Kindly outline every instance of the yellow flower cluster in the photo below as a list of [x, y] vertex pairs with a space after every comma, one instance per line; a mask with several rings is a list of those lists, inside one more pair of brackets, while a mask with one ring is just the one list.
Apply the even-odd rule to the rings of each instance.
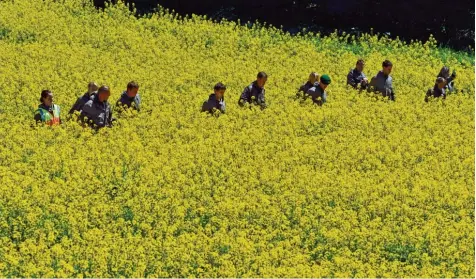
[[[197, 16], [182, 18], [165, 11], [137, 18], [121, 3], [97, 11], [89, 0], [17, 0], [0, 2], [0, 248], [0, 277], [423, 277], [474, 277], [474, 86], [474, 57], [437, 48], [435, 41], [409, 43], [366, 35], [359, 38], [335, 34], [324, 38], [316, 34], [292, 36], [274, 28], [256, 25], [251, 28], [232, 22], [216, 22]], [[90, 80], [111, 86], [111, 101], [117, 100], [129, 80], [140, 82], [141, 112], [121, 115], [113, 128], [94, 131], [69, 120], [56, 127], [31, 125], [41, 89], [52, 90], [64, 116]], [[347, 88], [346, 76], [359, 57], [366, 60], [365, 72], [369, 78], [378, 72], [384, 59], [392, 60], [396, 103]], [[297, 90], [312, 71], [332, 76], [326, 105], [320, 107], [293, 99]], [[237, 103], [243, 88], [255, 79], [258, 70], [269, 74], [266, 86], [267, 110], [240, 108]], [[434, 85], [436, 75], [444, 64], [456, 70], [458, 93], [424, 103], [425, 91]], [[227, 113], [217, 118], [199, 111], [215, 83], [226, 83]]]

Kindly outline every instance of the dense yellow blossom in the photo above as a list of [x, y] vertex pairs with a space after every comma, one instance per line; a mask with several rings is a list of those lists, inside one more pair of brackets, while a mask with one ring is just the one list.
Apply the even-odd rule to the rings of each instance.
[[[358, 38], [334, 35], [327, 37], [312, 35], [291, 36], [273, 28], [258, 26], [250, 28], [231, 22], [216, 23], [199, 16], [182, 18], [167, 12], [135, 18], [122, 3], [99, 12], [87, 0], [0, 0], [0, 259], [0, 277], [311, 277], [474, 277], [474, 58], [436, 48], [436, 41], [408, 43], [367, 35]], [[111, 86], [113, 103], [132, 79], [140, 83], [142, 112], [122, 114], [114, 127], [96, 132], [66, 120], [66, 113], [90, 80]], [[389, 102], [345, 87], [346, 75], [360, 56], [366, 60], [365, 72], [370, 78], [381, 69], [382, 60], [391, 59], [397, 102]], [[321, 107], [294, 100], [295, 93], [311, 71], [332, 76], [327, 103]], [[56, 103], [62, 107], [63, 124], [59, 127], [33, 126], [33, 114], [42, 88], [54, 91]], [[243, 88], [255, 79], [257, 71], [268, 72], [267, 110], [241, 108], [236, 104]], [[425, 103], [424, 97], [443, 64], [456, 70], [459, 93]], [[220, 81], [226, 84], [227, 113], [217, 118], [199, 111], [215, 83]]]

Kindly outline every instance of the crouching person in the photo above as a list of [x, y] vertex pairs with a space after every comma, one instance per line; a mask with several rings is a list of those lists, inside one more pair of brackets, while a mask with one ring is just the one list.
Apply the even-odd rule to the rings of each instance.
[[202, 108], [202, 112], [208, 112], [215, 115], [221, 113], [225, 113], [225, 108], [226, 108], [224, 99], [224, 95], [226, 90], [226, 86], [220, 82], [214, 86], [214, 93], [210, 94], [208, 99], [205, 103], [204, 101]]
[[297, 98], [299, 98], [303, 97], [304, 93], [305, 95], [309, 89], [316, 85], [316, 84], [319, 80], [320, 76], [319, 74], [315, 72], [311, 72], [309, 76], [308, 81], [300, 87], [296, 95]]
[[38, 108], [35, 112], [34, 118], [38, 124], [41, 122], [50, 126], [57, 125], [61, 123], [60, 116], [60, 106], [53, 103], [53, 93], [49, 90], [42, 90], [40, 100], [41, 103]]
[[446, 84], [447, 84], [445, 79], [441, 77], [437, 78], [437, 79], [433, 89], [429, 89], [426, 94], [425, 98], [425, 102], [428, 102], [430, 97], [438, 98], [442, 97], [442, 99], [446, 99], [446, 92], [445, 88]]
[[87, 124], [93, 128], [98, 129], [104, 127], [111, 127], [113, 119], [112, 118], [112, 112], [110, 104], [108, 103], [108, 99], [110, 95], [110, 90], [108, 86], [101, 86], [98, 90], [97, 95], [91, 100], [90, 100], [84, 105], [80, 115], [82, 122]]

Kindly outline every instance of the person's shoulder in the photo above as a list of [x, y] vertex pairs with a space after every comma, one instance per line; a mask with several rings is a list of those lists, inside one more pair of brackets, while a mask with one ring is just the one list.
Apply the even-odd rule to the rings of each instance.
[[121, 94], [119, 99], [122, 99], [120, 100], [127, 98], [125, 97], [129, 97], [127, 95], [127, 91], [123, 91]]
[[211, 93], [208, 97], [206, 102], [209, 102], [215, 99], [215, 94], [213, 93]]
[[253, 88], [253, 83], [250, 84], [246, 86], [245, 85], [244, 91], [251, 91]]
[[95, 100], [96, 99], [91, 99], [87, 101], [84, 105], [84, 107], [92, 107]]

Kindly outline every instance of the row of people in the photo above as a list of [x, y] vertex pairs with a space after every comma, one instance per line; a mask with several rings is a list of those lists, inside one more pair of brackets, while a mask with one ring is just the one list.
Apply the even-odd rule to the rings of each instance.
[[[83, 96], [79, 97], [68, 113], [79, 112], [81, 121], [95, 127], [111, 127], [113, 120], [111, 107], [108, 101], [110, 94], [109, 86], [99, 86], [91, 81], [88, 85], [88, 90]], [[383, 61], [381, 70], [369, 81], [364, 73], [365, 61], [359, 58], [354, 69], [350, 70], [347, 76], [347, 84], [353, 88], [378, 93], [395, 102], [395, 93], [393, 89], [391, 73], [393, 65], [391, 61], [387, 60]], [[311, 98], [314, 103], [320, 106], [327, 101], [327, 94], [326, 89], [332, 81], [328, 74], [321, 75], [312, 71], [307, 82], [300, 87], [297, 94], [298, 98]], [[265, 85], [267, 81], [267, 73], [259, 72], [255, 81], [245, 88], [239, 98], [238, 105], [242, 107], [256, 105], [263, 109], [267, 107], [265, 96]], [[35, 121], [40, 122], [45, 122], [50, 125], [61, 123], [59, 106], [53, 103], [53, 95], [51, 91], [45, 90], [41, 92], [40, 104], [35, 113]], [[429, 97], [446, 97], [446, 90], [455, 91], [454, 82], [457, 73], [449, 74], [450, 69], [444, 66], [438, 75], [434, 88], [427, 91], [424, 101], [428, 101]], [[226, 107], [224, 98], [226, 87], [221, 81], [214, 86], [214, 91], [202, 105], [202, 111], [213, 113], [218, 112], [225, 113]], [[131, 81], [116, 103], [117, 108], [131, 108], [139, 111], [141, 102], [140, 95], [138, 94], [139, 86], [136, 82]]]
[[[389, 75], [392, 69], [392, 63], [387, 60], [383, 62], [383, 69], [369, 82], [363, 71], [365, 65], [363, 60], [359, 59], [356, 64], [356, 67], [350, 71], [347, 77], [347, 84], [357, 89], [359, 87], [362, 89], [370, 89], [371, 87], [375, 87], [376, 91], [385, 92], [387, 87], [391, 90], [385, 93], [394, 101], [395, 97], [392, 86], [392, 79]], [[450, 68], [446, 66], [443, 66], [438, 75], [433, 88], [428, 89], [425, 96], [425, 100], [427, 103], [430, 97], [438, 98], [442, 97], [444, 100], [448, 92], [456, 92], [454, 81], [456, 78], [456, 73], [454, 70], [450, 75]]]
[[[96, 127], [100, 127], [111, 126], [113, 121], [111, 106], [108, 101], [110, 94], [110, 90], [108, 86], [103, 86], [99, 87], [95, 82], [88, 83], [88, 90], [83, 96], [79, 97], [75, 103], [69, 111], [70, 116], [78, 111], [81, 122]], [[61, 124], [60, 110], [60, 106], [53, 103], [53, 93], [49, 90], [42, 90], [40, 98], [40, 104], [34, 115], [34, 119], [38, 122], [42, 122], [50, 125]], [[128, 83], [127, 88], [116, 102], [116, 107], [126, 109], [131, 108], [139, 111], [141, 102], [140, 95], [138, 94], [139, 86], [136, 82], [132, 81]]]
[[[390, 75], [394, 64], [388, 60], [383, 61], [381, 70], [369, 82], [364, 72], [365, 63], [363, 59], [359, 59], [356, 63], [355, 68], [350, 70], [347, 76], [347, 84], [355, 89], [367, 90], [369, 92], [379, 93], [395, 102], [395, 94], [392, 83], [394, 81]], [[331, 82], [331, 78], [327, 75], [320, 76], [317, 72], [312, 72], [309, 76], [308, 81], [299, 88], [297, 95], [298, 98], [311, 98], [314, 103], [321, 105], [327, 101], [327, 95], [326, 88]], [[238, 102], [241, 107], [247, 104], [252, 104], [259, 105], [262, 109], [266, 108], [265, 93], [264, 87], [267, 80], [267, 75], [263, 72], [259, 72], [256, 80], [244, 89]], [[426, 102], [431, 95], [436, 98], [441, 97], [445, 98], [446, 94], [445, 91], [455, 91], [454, 82], [456, 75], [455, 71], [450, 75], [450, 67], [444, 66], [439, 73], [433, 89], [429, 89], [425, 98]], [[225, 105], [224, 96], [226, 88], [222, 83], [217, 83], [214, 88], [214, 92], [209, 97], [207, 101], [203, 103], [202, 110], [213, 113], [216, 111], [225, 112]]]

